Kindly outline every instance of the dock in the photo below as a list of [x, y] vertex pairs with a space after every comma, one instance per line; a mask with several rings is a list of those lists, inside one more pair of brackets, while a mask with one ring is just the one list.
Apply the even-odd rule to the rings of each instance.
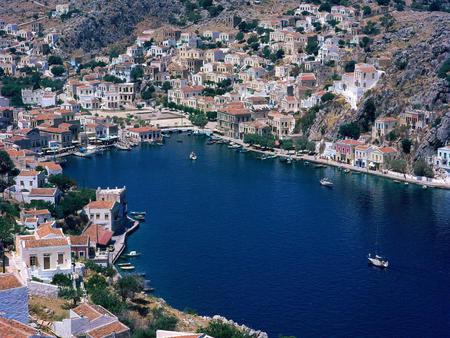
[[127, 216], [128, 220], [132, 222], [132, 226], [128, 228], [125, 232], [117, 236], [113, 236], [114, 244], [114, 250], [111, 254], [111, 262], [114, 264], [119, 258], [125, 249], [127, 236], [136, 230], [139, 226], [139, 221], [137, 221]]

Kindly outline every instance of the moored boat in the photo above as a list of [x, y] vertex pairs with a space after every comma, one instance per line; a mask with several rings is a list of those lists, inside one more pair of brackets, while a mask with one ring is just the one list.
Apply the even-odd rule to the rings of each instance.
[[131, 251], [127, 254], [125, 255], [128, 257], [135, 257], [140, 256], [140, 252], [139, 254], [138, 252], [133, 250], [134, 251]]
[[191, 152], [189, 156], [189, 159], [192, 160], [197, 160], [197, 156], [195, 152]]
[[132, 265], [128, 265], [124, 266], [120, 266], [121, 269], [126, 271], [130, 271], [135, 269], [136, 268]]

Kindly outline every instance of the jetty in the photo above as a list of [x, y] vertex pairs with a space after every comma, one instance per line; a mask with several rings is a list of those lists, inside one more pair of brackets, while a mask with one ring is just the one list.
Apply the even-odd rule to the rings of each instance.
[[111, 262], [114, 264], [119, 258], [122, 254], [126, 247], [126, 242], [127, 236], [136, 230], [139, 226], [140, 222], [133, 219], [128, 216], [127, 215], [127, 219], [132, 223], [131, 227], [127, 228], [122, 234], [115, 236], [111, 237], [114, 241], [114, 250], [111, 254]]

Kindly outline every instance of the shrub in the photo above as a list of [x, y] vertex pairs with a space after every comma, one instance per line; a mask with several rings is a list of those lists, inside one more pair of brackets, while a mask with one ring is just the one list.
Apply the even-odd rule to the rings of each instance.
[[344, 67], [345, 72], [354, 72], [356, 63], [354, 60], [353, 60], [346, 62], [346, 63]]
[[424, 176], [429, 178], [433, 178], [434, 176], [433, 170], [424, 160], [420, 159], [416, 161], [413, 166], [413, 171], [416, 176]]
[[329, 92], [325, 93], [321, 98], [321, 100], [323, 103], [333, 100], [335, 96], [333, 93]]
[[52, 284], [57, 285], [63, 287], [71, 287], [72, 285], [72, 281], [70, 277], [68, 275], [64, 274], [55, 274], [52, 279]]
[[252, 336], [237, 329], [236, 327], [218, 320], [212, 320], [207, 327], [201, 328], [198, 331], [206, 334], [213, 337], [228, 338], [251, 338]]
[[349, 122], [351, 123], [342, 124], [339, 129], [339, 134], [344, 137], [349, 137], [353, 139], [358, 139], [360, 135], [361, 132], [360, 127], [356, 122]]
[[62, 66], [55, 66], [51, 68], [51, 71], [53, 75], [58, 77], [59, 76], [63, 75], [65, 72], [65, 68]]
[[399, 159], [394, 159], [390, 161], [389, 164], [390, 169], [396, 172], [402, 173], [406, 173], [407, 164], [405, 160]]

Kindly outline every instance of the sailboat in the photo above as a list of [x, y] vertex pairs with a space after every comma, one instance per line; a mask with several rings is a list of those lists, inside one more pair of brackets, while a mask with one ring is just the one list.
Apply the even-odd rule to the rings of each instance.
[[197, 158], [197, 154], [196, 156], [195, 152], [191, 152], [190, 157], [189, 155], [190, 160], [196, 160]]
[[389, 266], [389, 262], [386, 258], [379, 255], [378, 254], [378, 241], [379, 225], [377, 224], [376, 236], [375, 249], [376, 254], [373, 257], [371, 253], [369, 253], [368, 258], [368, 264], [373, 266], [378, 267], [383, 269], [388, 267]]

